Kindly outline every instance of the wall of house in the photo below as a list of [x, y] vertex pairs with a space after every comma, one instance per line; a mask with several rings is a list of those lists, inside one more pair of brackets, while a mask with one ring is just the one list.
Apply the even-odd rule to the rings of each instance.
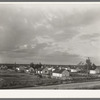
[[49, 74], [49, 70], [47, 68], [43, 70], [42, 69], [42, 74]]
[[100, 69], [96, 68], [98, 69], [95, 69], [96, 73], [100, 73]]
[[96, 74], [96, 71], [94, 70], [90, 70], [90, 74]]
[[58, 78], [62, 77], [62, 74], [58, 73], [52, 73], [52, 76], [55, 77], [60, 77]]
[[52, 68], [52, 72], [53, 71], [56, 69]]
[[67, 67], [63, 69], [67, 70], [71, 70], [70, 69], [69, 67]]
[[71, 72], [77, 72], [77, 70], [75, 69], [71, 69]]
[[70, 76], [70, 73], [66, 70], [61, 73], [52, 73], [52, 77], [59, 78], [64, 80]]
[[37, 71], [37, 74], [41, 74], [42, 72], [41, 71]]
[[68, 70], [68, 68], [65, 68], [65, 70]]

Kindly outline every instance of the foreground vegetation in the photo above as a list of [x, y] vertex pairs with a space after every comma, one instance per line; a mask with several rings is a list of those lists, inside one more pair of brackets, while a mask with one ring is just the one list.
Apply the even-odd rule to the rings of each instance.
[[45, 78], [41, 78], [37, 75], [32, 74], [30, 75], [25, 73], [21, 73], [13, 72], [11, 73], [6, 71], [2, 71], [1, 73], [0, 71], [0, 88], [2, 89], [19, 88], [28, 87], [32, 87], [42, 85], [48, 85], [57, 84], [61, 82], [59, 79], [53, 79]]
[[84, 82], [96, 81], [100, 81], [100, 78], [98, 77], [92, 76], [88, 76], [88, 78], [85, 74], [85, 76], [76, 75], [78, 74], [71, 75], [71, 77], [67, 77], [69, 78], [65, 80], [50, 78], [42, 78], [38, 75], [33, 74], [19, 73], [14, 71], [12, 72], [8, 71], [4, 70], [6, 71], [0, 71], [0, 89], [10, 89], [29, 87], [44, 86], [52, 85], [65, 84], [73, 83]]

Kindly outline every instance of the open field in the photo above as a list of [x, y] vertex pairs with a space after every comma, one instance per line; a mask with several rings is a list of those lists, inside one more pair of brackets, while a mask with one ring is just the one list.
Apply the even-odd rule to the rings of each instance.
[[12, 72], [12, 73], [8, 71], [2, 71], [0, 74], [0, 89], [13, 89], [17, 88], [30, 87], [37, 86], [46, 85], [59, 84], [60, 82], [60, 80], [58, 79], [53, 79], [45, 78], [41, 78], [37, 75], [31, 74], [22, 73]]
[[61, 89], [59, 90], [64, 89], [100, 89], [100, 81], [96, 81], [94, 82], [88, 82], [78, 83], [64, 84], [57, 85], [47, 86], [31, 87], [29, 88], [23, 88], [26, 89]]

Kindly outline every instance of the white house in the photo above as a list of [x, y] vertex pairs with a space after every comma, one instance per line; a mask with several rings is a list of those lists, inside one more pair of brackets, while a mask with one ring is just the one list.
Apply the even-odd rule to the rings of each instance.
[[37, 74], [49, 74], [49, 71], [47, 67], [43, 68], [41, 68], [37, 70]]
[[67, 66], [63, 69], [67, 70], [70, 70], [70, 67]]
[[97, 65], [96, 69], [92, 70], [89, 71], [90, 74], [100, 74], [100, 67], [98, 66]]
[[47, 67], [49, 71], [54, 71], [56, 69], [52, 66], [48, 67]]
[[57, 69], [53, 71], [52, 74], [52, 78], [56, 78], [67, 79], [65, 78], [69, 77], [70, 74], [69, 71], [68, 71], [64, 69], [63, 69], [59, 70], [61, 69]]
[[94, 70], [90, 70], [90, 72], [88, 73], [92, 74], [96, 74], [96, 71]]
[[19, 73], [20, 69], [18, 66], [16, 69]]
[[69, 70], [72, 72], [77, 72], [77, 70], [73, 68]]

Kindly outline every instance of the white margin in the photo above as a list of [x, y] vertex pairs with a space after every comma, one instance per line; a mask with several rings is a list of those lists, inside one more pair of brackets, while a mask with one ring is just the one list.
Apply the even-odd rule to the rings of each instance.
[[[100, 90], [29, 90], [25, 89], [27, 90], [0, 90], [0, 98], [100, 98]], [[72, 5], [77, 4], [83, 4], [81, 5], [86, 4], [100, 4], [100, 2], [0, 2], [0, 4], [64, 4], [62, 5], [69, 4], [74, 4]]]

